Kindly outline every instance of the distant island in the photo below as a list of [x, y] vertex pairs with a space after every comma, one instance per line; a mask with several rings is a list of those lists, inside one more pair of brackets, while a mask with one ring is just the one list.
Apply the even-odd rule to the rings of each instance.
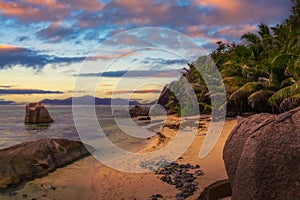
[[76, 97], [72, 97], [60, 100], [61, 99], [45, 99], [41, 101], [40, 102], [47, 105], [72, 105], [73, 100], [75, 100], [78, 106], [79, 105], [86, 105], [89, 103], [87, 102], [91, 102], [95, 101], [95, 105], [111, 105], [112, 103], [112, 102], [116, 105], [141, 105], [141, 103], [135, 100], [130, 100], [119, 98], [111, 99], [113, 98], [101, 98], [90, 96], [86, 95], [88, 96]]
[[0, 99], [0, 105], [14, 105], [17, 103], [13, 101], [7, 101], [3, 99]]

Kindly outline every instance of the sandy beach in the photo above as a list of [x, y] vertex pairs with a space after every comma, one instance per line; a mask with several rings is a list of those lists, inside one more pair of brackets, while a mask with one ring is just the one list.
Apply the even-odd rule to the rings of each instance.
[[[160, 180], [161, 175], [158, 175], [153, 172], [138, 174], [134, 174], [122, 172], [115, 170], [103, 165], [96, 159], [91, 156], [88, 156], [65, 167], [57, 170], [47, 176], [30, 181], [26, 183], [16, 190], [12, 190], [4, 194], [0, 194], [0, 200], [19, 199], [33, 199], [78, 200], [106, 200], [149, 199], [151, 195], [160, 194], [164, 197], [161, 199], [174, 199], [179, 190], [172, 186]], [[203, 159], [199, 159], [199, 150], [204, 139], [209, 122], [209, 117], [201, 121], [201, 126], [191, 146], [181, 157], [176, 163], [183, 164], [199, 165], [205, 175], [197, 177], [195, 181], [199, 184], [196, 192], [186, 199], [196, 199], [205, 187], [218, 180], [226, 179], [227, 177], [222, 156], [223, 147], [228, 135], [237, 123], [235, 119], [226, 119], [222, 134], [212, 151]], [[160, 131], [166, 138], [163, 142], [159, 142], [159, 135], [150, 139], [147, 147], [141, 152], [147, 152], [165, 145], [176, 134], [176, 130], [166, 127]], [[177, 118], [171, 118], [172, 123], [176, 122]]]

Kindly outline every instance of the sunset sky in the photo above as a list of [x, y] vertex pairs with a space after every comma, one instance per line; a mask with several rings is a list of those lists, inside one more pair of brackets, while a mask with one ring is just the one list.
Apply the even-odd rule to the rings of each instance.
[[[4, 1], [0, 0], [0, 103], [7, 101], [24, 102], [39, 101], [46, 98], [53, 99], [64, 99], [73, 95], [80, 96], [88, 94], [83, 84], [81, 91], [77, 90], [74, 95], [73, 91], [75, 83], [77, 77], [83, 77], [87, 83], [102, 75], [97, 85], [96, 97], [110, 97], [113, 92], [115, 97], [125, 97], [130, 94], [131, 98], [143, 101], [152, 100], [158, 95], [163, 86], [178, 77], [180, 69], [186, 66], [187, 60], [168, 52], [153, 49], [149, 50], [132, 51], [138, 39], [139, 44], [149, 44], [155, 40], [155, 33], [149, 32], [145, 33], [139, 30], [131, 32], [130, 36], [136, 39], [117, 38], [108, 44], [103, 45], [100, 52], [98, 48], [105, 40], [125, 31], [138, 28], [149, 27], [159, 27], [171, 29], [182, 33], [194, 39], [197, 43], [210, 52], [216, 47], [216, 42], [221, 40], [225, 42], [238, 41], [243, 33], [257, 31], [257, 23], [265, 23], [271, 26], [281, 22], [290, 15], [291, 2], [287, 0], [148, 0], [20, 0]], [[165, 39], [163, 44], [172, 46], [174, 38], [162, 31], [158, 34]], [[106, 69], [108, 60], [117, 59]], [[177, 51], [188, 51], [189, 49], [183, 47]], [[85, 73], [80, 72], [83, 68]]]

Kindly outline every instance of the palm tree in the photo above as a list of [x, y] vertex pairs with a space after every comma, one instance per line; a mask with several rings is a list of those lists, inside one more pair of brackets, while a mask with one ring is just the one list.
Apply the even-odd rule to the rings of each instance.
[[[246, 33], [240, 37], [244, 43], [238, 44], [232, 43], [227, 45], [221, 41], [217, 43], [219, 46], [211, 55], [223, 78], [229, 105], [233, 105], [233, 109], [240, 112], [253, 111], [261, 112], [263, 111], [282, 112], [293, 108], [300, 105], [300, 0], [292, 0], [293, 4], [291, 16], [281, 24], [274, 27], [270, 28], [265, 24], [259, 24], [257, 33]], [[183, 78], [188, 81], [196, 93], [200, 106], [211, 107], [209, 97], [212, 95], [218, 95], [218, 87], [216, 86], [212, 93], [208, 93], [206, 82], [213, 81], [213, 77], [210, 77], [211, 71], [210, 65], [201, 65], [201, 73], [205, 74], [206, 80], [200, 75], [197, 68], [202, 63], [204, 58], [200, 57], [196, 62], [189, 64], [189, 68], [183, 68]], [[179, 109], [175, 96], [173, 96], [171, 102], [173, 108]], [[175, 87], [179, 92], [184, 92], [183, 84], [179, 84]]]

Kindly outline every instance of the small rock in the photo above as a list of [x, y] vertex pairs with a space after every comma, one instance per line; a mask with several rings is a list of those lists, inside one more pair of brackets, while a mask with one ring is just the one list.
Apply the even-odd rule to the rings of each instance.
[[157, 199], [162, 198], [164, 197], [160, 194], [156, 194], [154, 195], [153, 195], [149, 198], [152, 200], [159, 200]]
[[10, 196], [14, 196], [18, 194], [15, 192], [10, 192], [9, 194]]
[[197, 176], [202, 176], [203, 174], [204, 173], [200, 170], [196, 170], [195, 173]]

